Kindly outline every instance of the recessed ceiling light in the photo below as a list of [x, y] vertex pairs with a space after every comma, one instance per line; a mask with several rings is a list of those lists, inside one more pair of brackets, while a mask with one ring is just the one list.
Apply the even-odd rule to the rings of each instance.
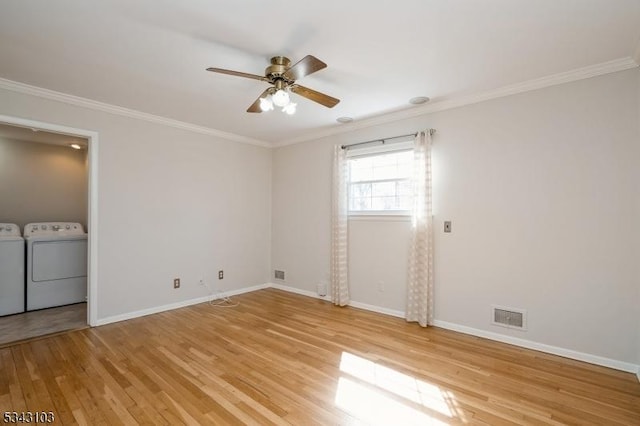
[[430, 99], [429, 97], [421, 96], [418, 97], [410, 98], [409, 103], [415, 105], [423, 104], [429, 101]]
[[78, 144], [74, 144], [76, 143], [70, 145], [70, 147], [74, 149], [79, 150], [81, 149], [81, 146]]
[[340, 117], [336, 119], [337, 122], [345, 124], [345, 123], [349, 123], [353, 121], [353, 119], [352, 117], [348, 117], [344, 116], [345, 117]]

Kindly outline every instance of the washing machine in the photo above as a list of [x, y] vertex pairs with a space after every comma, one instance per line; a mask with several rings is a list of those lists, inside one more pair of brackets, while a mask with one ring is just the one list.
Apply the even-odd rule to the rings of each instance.
[[25, 245], [24, 240], [21, 236], [20, 229], [16, 224], [6, 223], [0, 223], [0, 316], [24, 312], [25, 308]]
[[31, 223], [25, 226], [23, 235], [26, 243], [26, 310], [28, 311], [77, 303], [86, 301], [87, 291], [87, 236], [81, 224], [77, 223], [55, 222]]

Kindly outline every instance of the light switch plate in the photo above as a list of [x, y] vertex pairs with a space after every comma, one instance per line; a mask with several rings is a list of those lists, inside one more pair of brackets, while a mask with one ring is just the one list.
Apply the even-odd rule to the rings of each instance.
[[451, 233], [451, 221], [445, 221], [444, 224], [444, 232], [447, 233]]

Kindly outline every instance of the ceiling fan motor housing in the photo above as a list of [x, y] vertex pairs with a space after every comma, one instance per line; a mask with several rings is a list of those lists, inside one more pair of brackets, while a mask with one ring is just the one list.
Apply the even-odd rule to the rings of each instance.
[[265, 69], [265, 76], [271, 80], [271, 82], [275, 84], [279, 80], [283, 80], [287, 83], [293, 83], [282, 77], [282, 74], [286, 72], [290, 68], [291, 62], [287, 57], [281, 56], [276, 56], [271, 58], [271, 65]]

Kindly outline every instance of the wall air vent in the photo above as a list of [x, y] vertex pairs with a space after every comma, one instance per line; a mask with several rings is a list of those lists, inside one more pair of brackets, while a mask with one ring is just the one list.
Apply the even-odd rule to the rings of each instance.
[[527, 326], [526, 315], [526, 310], [497, 306], [494, 305], [492, 313], [492, 324], [495, 325], [511, 328], [522, 330], [526, 330]]
[[285, 272], [280, 270], [275, 270], [275, 279], [284, 280], [285, 278]]

